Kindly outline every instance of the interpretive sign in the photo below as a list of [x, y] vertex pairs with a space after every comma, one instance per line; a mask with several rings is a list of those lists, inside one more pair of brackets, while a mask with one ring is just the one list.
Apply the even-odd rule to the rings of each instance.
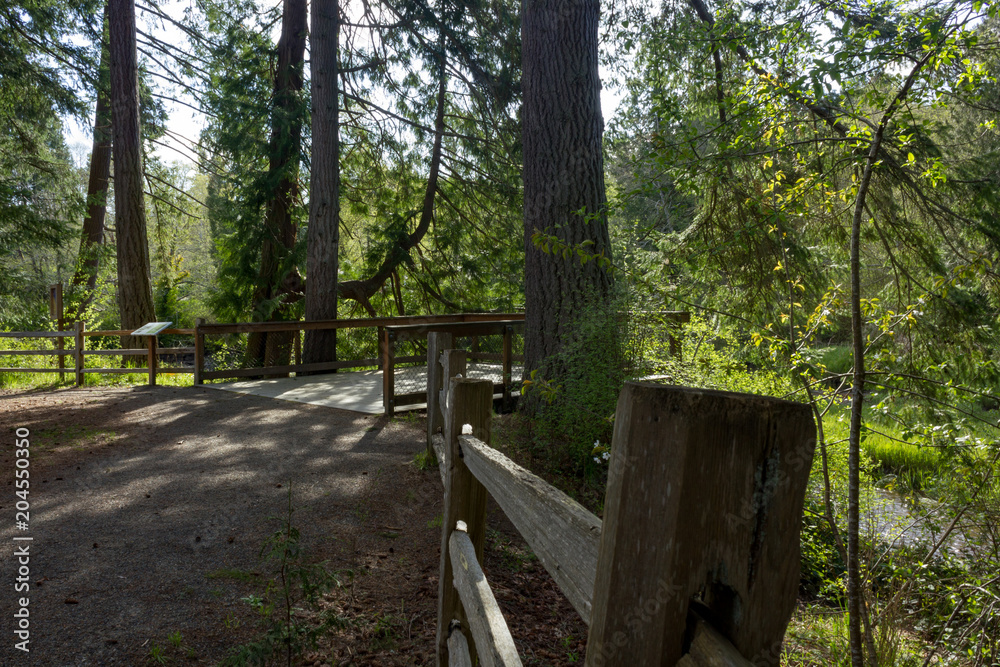
[[150, 336], [155, 335], [170, 327], [174, 322], [152, 322], [144, 325], [137, 330], [133, 331], [131, 335], [138, 336]]

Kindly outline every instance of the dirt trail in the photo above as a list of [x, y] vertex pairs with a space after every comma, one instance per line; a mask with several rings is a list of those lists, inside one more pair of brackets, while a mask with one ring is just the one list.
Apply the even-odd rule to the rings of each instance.
[[[433, 665], [442, 490], [437, 470], [417, 471], [412, 457], [424, 447], [424, 420], [412, 416], [393, 421], [334, 409], [199, 388], [70, 389], [30, 393], [0, 392], [0, 435], [3, 443], [0, 479], [0, 606], [0, 666], [215, 664], [233, 647], [260, 637], [259, 615], [241, 598], [260, 593], [274, 574], [259, 558], [261, 546], [281, 525], [292, 483], [294, 516], [308, 560], [324, 560], [344, 583], [324, 599], [325, 610], [336, 620], [336, 628], [295, 663], [302, 665]], [[526, 665], [569, 665], [581, 658], [587, 629], [497, 508], [491, 506], [484, 567]], [[30, 654], [15, 650], [12, 622], [17, 603], [15, 537], [30, 536]], [[15, 429], [30, 430], [30, 527], [26, 532], [15, 529]]]
[[[260, 572], [260, 546], [281, 524], [267, 517], [283, 515], [291, 481], [295, 516], [307, 552], [330, 559], [334, 568], [358, 565], [364, 534], [379, 530], [369, 524], [387, 518], [371, 508], [383, 480], [405, 476], [414, 489], [434, 482], [412, 469], [411, 458], [422, 447], [416, 426], [325, 408], [232, 394], [209, 389], [160, 387], [128, 389], [78, 389], [0, 396], [3, 431], [3, 496], [0, 500], [4, 628], [0, 665], [136, 665], [148, 659], [152, 645], [169, 646], [168, 635], [181, 632], [185, 661], [211, 663], [223, 657], [226, 648], [251, 638], [255, 620], [250, 606], [238, 599], [252, 587], [237, 574]], [[18, 565], [12, 555], [15, 536], [30, 536], [30, 653], [26, 656], [12, 646], [13, 585]], [[21, 426], [31, 431], [30, 530], [15, 530], [13, 434]], [[437, 511], [433, 502], [399, 504], [389, 515], [426, 528]], [[426, 500], [436, 499], [440, 493], [427, 489]]]

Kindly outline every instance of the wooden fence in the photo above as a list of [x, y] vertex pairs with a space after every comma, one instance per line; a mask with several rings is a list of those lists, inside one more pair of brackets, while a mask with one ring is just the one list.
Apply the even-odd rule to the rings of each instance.
[[[397, 407], [425, 403], [430, 407], [435, 399], [424, 390], [402, 394], [395, 394], [395, 366], [397, 362], [394, 351], [396, 344], [407, 341], [427, 340], [426, 354], [404, 359], [408, 361], [416, 360], [426, 365], [428, 374], [434, 372], [430, 360], [435, 358], [441, 346], [450, 347], [456, 338], [470, 338], [472, 343], [465, 357], [470, 361], [498, 362], [500, 366], [500, 382], [493, 382], [494, 392], [500, 394], [504, 405], [509, 407], [512, 397], [512, 369], [515, 362], [523, 362], [523, 355], [513, 354], [513, 338], [516, 333], [523, 333], [523, 316], [516, 319], [474, 322], [419, 324], [385, 327], [381, 348], [383, 352], [382, 375], [385, 414], [392, 415]], [[486, 336], [498, 336], [502, 339], [500, 352], [489, 352], [479, 349], [479, 339]]]
[[[85, 340], [91, 337], [128, 335], [132, 331], [85, 331], [83, 323], [75, 323], [75, 330], [48, 332], [18, 332], [0, 333], [1, 338], [49, 339], [55, 342], [53, 349], [41, 349], [0, 351], [0, 357], [49, 355], [58, 357], [57, 368], [0, 368], [0, 372], [24, 373], [59, 373], [61, 382], [66, 373], [75, 373], [76, 385], [82, 385], [85, 373], [119, 374], [128, 373], [144, 373], [148, 375], [148, 385], [155, 385], [158, 373], [191, 373], [197, 386], [208, 380], [256, 377], [277, 377], [293, 373], [321, 372], [357, 368], [380, 368], [383, 373], [383, 403], [387, 414], [392, 415], [395, 408], [423, 403], [427, 398], [424, 391], [395, 395], [395, 377], [398, 364], [419, 362], [426, 365], [426, 354], [401, 357], [395, 354], [396, 344], [406, 341], [420, 341], [432, 332], [447, 332], [463, 337], [502, 336], [502, 348], [500, 353], [472, 352], [471, 359], [500, 362], [502, 381], [495, 386], [508, 403], [511, 398], [512, 364], [522, 358], [512, 353], [512, 337], [523, 330], [523, 313], [468, 313], [463, 314], [314, 321], [207, 324], [199, 318], [194, 329], [166, 329], [162, 334], [186, 335], [194, 337], [193, 347], [158, 348], [156, 336], [147, 336], [148, 346], [142, 349], [110, 349], [86, 350]], [[290, 332], [295, 334], [293, 364], [208, 370], [206, 362], [206, 336]], [[301, 363], [301, 336], [305, 331], [371, 329], [379, 345], [373, 356], [319, 363]], [[141, 368], [86, 368], [86, 356], [146, 356], [146, 366]], [[157, 361], [164, 355], [192, 354], [193, 368], [165, 367]], [[66, 369], [64, 360], [67, 356], [73, 358], [73, 367]], [[66, 348], [65, 339], [74, 339], [74, 347]]]
[[[104, 349], [86, 350], [86, 338], [107, 336], [118, 337], [132, 334], [127, 330], [104, 330], [86, 331], [83, 322], [75, 322], [73, 330], [49, 332], [0, 332], [0, 338], [39, 339], [51, 339], [55, 341], [54, 349], [10, 350], [0, 350], [0, 356], [58, 356], [58, 367], [34, 368], [0, 367], [0, 373], [58, 373], [62, 382], [66, 373], [73, 372], [77, 386], [83, 384], [84, 375], [93, 373], [114, 374], [147, 373], [149, 386], [155, 385], [157, 374], [194, 373], [194, 369], [161, 366], [159, 357], [168, 355], [195, 354], [195, 347], [158, 348], [157, 336], [147, 336], [146, 348], [124, 349]], [[110, 368], [87, 368], [84, 361], [86, 356], [146, 356], [146, 367]], [[166, 329], [160, 333], [166, 335], [195, 335], [194, 329]], [[73, 367], [68, 370], [65, 365], [66, 356], [73, 357]], [[74, 347], [68, 349], [64, 346], [66, 339], [73, 339]]]
[[778, 666], [782, 639], [795, 604], [799, 580], [799, 526], [815, 441], [813, 414], [808, 406], [770, 398], [629, 382], [619, 396], [603, 521], [572, 499], [489, 446], [493, 387], [486, 381], [461, 378], [462, 351], [437, 350], [439, 371], [428, 376], [428, 395], [438, 394], [434, 415], [428, 413], [428, 445], [438, 458], [444, 489], [437, 645], [438, 665], [520, 665], [517, 648], [481, 568], [484, 544], [487, 494], [492, 495], [589, 628], [586, 665], [744, 667]]

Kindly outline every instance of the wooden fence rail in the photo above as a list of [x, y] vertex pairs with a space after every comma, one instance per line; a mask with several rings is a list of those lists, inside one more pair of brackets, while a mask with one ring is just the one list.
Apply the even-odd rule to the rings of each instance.
[[[58, 356], [60, 368], [0, 367], [0, 373], [60, 373], [74, 373], [77, 385], [82, 385], [85, 374], [147, 374], [149, 385], [155, 385], [157, 375], [168, 373], [189, 373], [194, 375], [194, 384], [199, 385], [208, 380], [267, 376], [274, 377], [297, 373], [321, 372], [357, 368], [381, 368], [389, 378], [388, 385], [391, 391], [396, 364], [427, 360], [423, 355], [396, 357], [386, 342], [386, 330], [390, 331], [392, 340], [416, 340], [426, 336], [428, 332], [457, 327], [462, 335], [483, 335], [506, 332], [504, 342], [505, 396], [509, 395], [511, 361], [518, 358], [509, 353], [509, 332], [522, 325], [524, 316], [517, 313], [465, 313], [463, 314], [286, 322], [224, 323], [209, 324], [199, 317], [194, 329], [166, 329], [160, 334], [193, 336], [194, 346], [159, 348], [156, 336], [147, 336], [147, 348], [87, 350], [85, 342], [89, 337], [130, 335], [132, 330], [108, 330], [86, 331], [82, 323], [77, 323], [73, 330], [49, 332], [0, 332], [0, 338], [53, 339], [57, 349], [0, 350], [0, 356]], [[296, 332], [294, 363], [250, 368], [206, 370], [206, 336], [259, 333]], [[304, 331], [372, 329], [379, 344], [376, 356], [319, 363], [300, 363], [300, 336]], [[146, 367], [112, 368], [87, 368], [84, 360], [89, 356], [147, 357]], [[391, 415], [395, 407], [425, 402], [425, 393], [419, 392], [401, 396], [388, 395], [384, 402]], [[166, 367], [157, 362], [161, 356], [193, 354], [194, 367]], [[62, 358], [73, 357], [74, 368], [62, 368]], [[63, 340], [73, 338], [76, 347], [63, 349]]]
[[521, 665], [515, 645], [481, 570], [487, 493], [493, 496], [590, 629], [586, 657], [587, 666], [771, 667], [779, 664], [781, 642], [794, 605], [798, 585], [799, 525], [816, 436], [810, 407], [772, 398], [629, 382], [619, 396], [603, 521], [561, 492], [489, 446], [492, 387], [488, 381], [462, 378], [461, 351], [440, 348], [443, 338], [434, 337], [429, 344], [442, 367], [428, 378], [428, 396], [439, 395], [428, 421], [428, 449], [437, 456], [444, 487], [437, 651], [439, 665]]
[[[86, 350], [86, 338], [107, 336], [118, 337], [131, 334], [131, 330], [100, 330], [86, 331], [83, 322], [76, 322], [72, 330], [51, 332], [0, 332], [0, 338], [17, 338], [21, 339], [42, 338], [53, 338], [61, 343], [68, 338], [73, 338], [74, 348], [65, 349], [62, 345], [53, 350], [1, 350], [0, 356], [41, 356], [58, 355], [61, 360], [66, 357], [72, 357], [74, 362], [73, 369], [64, 368], [63, 364], [53, 368], [2, 367], [0, 372], [11, 373], [58, 373], [62, 381], [64, 373], [73, 372], [78, 386], [83, 384], [84, 374], [125, 374], [140, 373], [147, 374], [149, 384], [154, 386], [157, 374], [180, 373], [193, 373], [193, 369], [187, 368], [161, 367], [157, 361], [160, 356], [195, 353], [195, 347], [158, 348], [155, 336], [147, 336], [147, 348], [127, 349], [108, 349]], [[146, 367], [106, 368], [87, 368], [84, 360], [89, 356], [97, 357], [114, 356], [146, 356]], [[194, 329], [166, 329], [160, 333], [166, 335], [194, 335]]]

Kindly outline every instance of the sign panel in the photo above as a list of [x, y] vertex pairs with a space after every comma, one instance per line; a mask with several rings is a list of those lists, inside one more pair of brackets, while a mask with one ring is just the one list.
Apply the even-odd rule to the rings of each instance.
[[144, 336], [155, 335], [168, 328], [174, 323], [172, 322], [152, 322], [144, 325], [137, 330], [133, 331], [131, 335], [138, 336]]

